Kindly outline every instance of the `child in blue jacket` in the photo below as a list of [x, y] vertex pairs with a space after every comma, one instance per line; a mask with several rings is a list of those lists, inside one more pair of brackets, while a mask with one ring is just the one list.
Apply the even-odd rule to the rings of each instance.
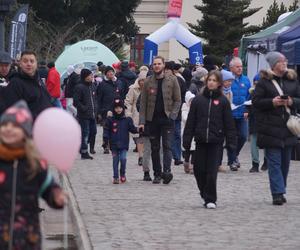
[[[109, 143], [113, 158], [113, 184], [119, 184], [119, 181], [122, 183], [126, 182], [126, 177], [125, 175], [126, 171], [126, 167], [127, 153], [129, 146], [129, 132], [134, 133], [134, 134], [138, 133], [138, 129], [134, 126], [132, 118], [125, 116], [125, 107], [123, 101], [120, 99], [114, 99], [113, 110], [113, 116], [108, 118], [104, 127], [104, 133], [103, 138], [107, 140]], [[120, 162], [120, 181], [119, 179], [119, 161]]]

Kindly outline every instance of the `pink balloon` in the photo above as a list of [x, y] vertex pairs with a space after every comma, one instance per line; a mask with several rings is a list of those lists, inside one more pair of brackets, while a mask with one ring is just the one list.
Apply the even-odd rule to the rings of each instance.
[[81, 130], [78, 122], [74, 119], [72, 115], [61, 109], [57, 108], [49, 108], [42, 112], [37, 118], [34, 124], [33, 131], [33, 139], [38, 150], [42, 157], [47, 160], [49, 164], [53, 164], [58, 170], [65, 173], [70, 170], [78, 154], [80, 146], [81, 140]]

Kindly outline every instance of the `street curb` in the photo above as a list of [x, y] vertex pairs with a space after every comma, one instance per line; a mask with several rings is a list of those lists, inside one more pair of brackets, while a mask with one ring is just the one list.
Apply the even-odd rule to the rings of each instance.
[[86, 229], [86, 227], [83, 221], [81, 216], [80, 211], [78, 204], [74, 195], [74, 193], [69, 180], [68, 176], [64, 174], [61, 175], [61, 179], [63, 182], [63, 186], [68, 195], [68, 204], [70, 213], [70, 217], [71, 217], [74, 224], [76, 235], [76, 240], [77, 246], [79, 250], [92, 250], [93, 248], [91, 243], [90, 238]]

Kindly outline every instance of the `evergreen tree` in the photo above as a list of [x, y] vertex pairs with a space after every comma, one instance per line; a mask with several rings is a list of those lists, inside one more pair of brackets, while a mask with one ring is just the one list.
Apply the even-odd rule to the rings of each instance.
[[283, 3], [281, 3], [280, 8], [276, 0], [274, 0], [272, 4], [267, 11], [267, 13], [266, 18], [263, 19], [262, 28], [263, 29], [264, 29], [276, 23], [280, 15], [287, 12], [287, 8], [285, 7]]
[[238, 46], [241, 38], [244, 34], [248, 34], [250, 32], [255, 32], [260, 28], [256, 26], [247, 27], [248, 23], [243, 23], [244, 18], [247, 18], [262, 8], [253, 8], [249, 9], [250, 0], [203, 0], [201, 5], [196, 5], [195, 8], [203, 13], [203, 17], [201, 20], [197, 20], [197, 24], [189, 24], [192, 32], [203, 39], [207, 43], [203, 45], [204, 54], [212, 54], [220, 58], [222, 58], [227, 55], [231, 55], [234, 48]]
[[292, 4], [290, 5], [288, 10], [291, 12], [292, 12], [298, 9], [299, 7], [299, 0], [294, 0]]

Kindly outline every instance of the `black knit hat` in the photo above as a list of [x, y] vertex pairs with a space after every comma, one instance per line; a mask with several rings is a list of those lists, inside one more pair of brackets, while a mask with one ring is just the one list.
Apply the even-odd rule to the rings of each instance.
[[11, 122], [18, 125], [19, 126], [23, 129], [27, 136], [31, 137], [32, 133], [32, 123], [33, 121], [32, 116], [25, 101], [21, 100], [23, 101], [19, 101], [15, 104], [6, 110], [2, 115], [0, 121], [0, 126], [5, 123], [10, 122]]
[[81, 70], [80, 76], [82, 81], [85, 81], [85, 78], [92, 74], [92, 73], [93, 72], [88, 69], [85, 68]]
[[122, 107], [124, 109], [125, 108], [124, 101], [121, 99], [118, 98], [114, 99], [113, 109], [114, 108], [115, 109], [117, 107]]
[[115, 72], [113, 68], [110, 66], [106, 66], [105, 71], [104, 70], [105, 75], [110, 71], [111, 71]]
[[174, 70], [174, 65], [175, 65], [174, 61], [169, 61], [165, 63], [165, 69]]

